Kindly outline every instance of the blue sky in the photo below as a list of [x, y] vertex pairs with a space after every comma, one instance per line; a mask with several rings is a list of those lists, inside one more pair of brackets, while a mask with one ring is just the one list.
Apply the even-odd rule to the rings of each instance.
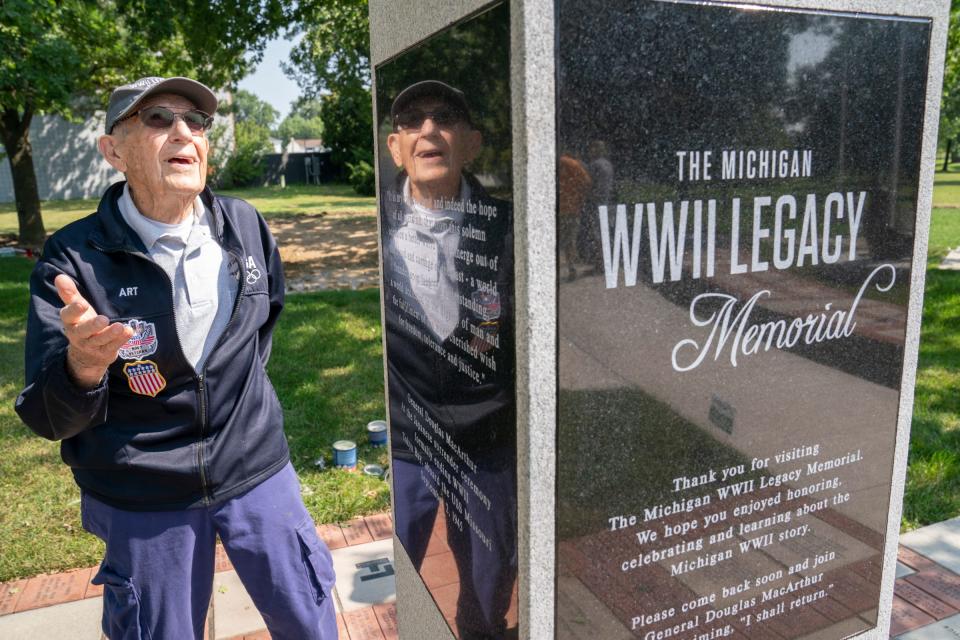
[[300, 90], [296, 83], [288, 78], [280, 67], [280, 62], [288, 59], [291, 49], [299, 39], [298, 35], [295, 39], [288, 40], [281, 38], [268, 42], [265, 50], [263, 59], [254, 72], [239, 82], [238, 87], [254, 93], [263, 100], [271, 104], [280, 114], [277, 124], [289, 113], [291, 102], [300, 97]]

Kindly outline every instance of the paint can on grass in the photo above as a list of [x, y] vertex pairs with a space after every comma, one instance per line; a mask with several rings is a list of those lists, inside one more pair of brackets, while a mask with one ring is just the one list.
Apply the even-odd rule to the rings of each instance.
[[386, 446], [387, 442], [387, 423], [382, 420], [375, 420], [367, 423], [367, 432], [370, 444], [374, 447], [379, 447]]
[[333, 461], [335, 467], [351, 470], [355, 469], [357, 464], [357, 447], [355, 442], [347, 440], [341, 440], [333, 443]]

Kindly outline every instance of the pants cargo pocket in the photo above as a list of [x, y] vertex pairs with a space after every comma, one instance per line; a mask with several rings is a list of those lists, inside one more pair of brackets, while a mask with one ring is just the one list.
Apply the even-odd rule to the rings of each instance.
[[302, 560], [310, 582], [313, 588], [317, 604], [322, 603], [335, 581], [331, 556], [325, 546], [320, 541], [317, 535], [312, 521], [307, 519], [295, 528], [300, 544]]
[[104, 585], [103, 598], [102, 630], [109, 640], [149, 640], [150, 636], [143, 628], [141, 624], [141, 608], [139, 595], [132, 580], [121, 576], [105, 565], [102, 565], [99, 571], [92, 581], [93, 585]]

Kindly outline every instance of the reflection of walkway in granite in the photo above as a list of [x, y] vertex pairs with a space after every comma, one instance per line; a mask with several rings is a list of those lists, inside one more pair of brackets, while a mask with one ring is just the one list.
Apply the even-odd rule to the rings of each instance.
[[[671, 369], [672, 348], [685, 339], [703, 340], [703, 331], [689, 323], [689, 309], [643, 284], [627, 291], [607, 292], [600, 276], [589, 276], [560, 285], [559, 384], [562, 393], [620, 390], [654, 398], [703, 432], [704, 447], [713, 440], [742, 454], [747, 459], [773, 457], [786, 446], [819, 445], [825, 460], [858, 450], [864, 463], [837, 472], [850, 501], [759, 532], [779, 534], [791, 526], [810, 525], [810, 529], [788, 543], [766, 545], [760, 551], [738, 554], [739, 544], [754, 536], [731, 532], [734, 539], [706, 544], [691, 557], [733, 548], [732, 559], [671, 577], [669, 563], [654, 564], [624, 572], [619, 564], [595, 561], [599, 558], [631, 559], [642, 550], [635, 539], [565, 540], [559, 551], [566, 573], [561, 576], [559, 598], [583, 603], [578, 614], [628, 631], [632, 617], [683, 603], [753, 577], [784, 571], [772, 584], [781, 588], [791, 583], [788, 568], [823, 551], [836, 551], [837, 557], [811, 574], [823, 574], [824, 584], [808, 584], [788, 598], [812, 597], [811, 603], [748, 627], [733, 613], [701, 626], [700, 632], [730, 623], [735, 631], [728, 637], [763, 639], [843, 637], [872, 626], [879, 592], [879, 566], [889, 487], [889, 469], [899, 396], [896, 390], [788, 351], [771, 350], [730, 362], [727, 351], [715, 360], [712, 351], [700, 367], [682, 373]], [[803, 295], [807, 314], [830, 299], [852, 298], [852, 293], [799, 278], [774, 282], [748, 273], [718, 287], [741, 298], [767, 288], [776, 296]], [[605, 418], [620, 420], [608, 426], [627, 439], [643, 430], [607, 412]], [[711, 411], [717, 400], [730, 408], [730, 420], [723, 426], [715, 424]], [[652, 620], [643, 631], [670, 629], [680, 618]], [[786, 459], [782, 464], [770, 463], [770, 473], [787, 472], [804, 464]], [[733, 593], [721, 604], [737, 605], [741, 595]], [[808, 473], [804, 485], [820, 480], [821, 472]], [[662, 541], [671, 544], [692, 541], [681, 535]], [[661, 522], [675, 524], [691, 515], [681, 514]], [[878, 302], [877, 313], [899, 312]], [[640, 489], [623, 486], [625, 495]], [[702, 511], [724, 506], [717, 501]], [[807, 574], [801, 566], [793, 579]], [[778, 308], [778, 314], [800, 313]], [[613, 305], [617, 314], [603, 313]]]
[[[897, 563], [890, 637], [899, 640], [939, 640], [960, 637], [960, 537], [960, 518], [929, 526], [902, 536]], [[563, 542], [560, 549], [571, 569], [561, 574], [558, 581], [558, 624], [565, 636], [579, 640], [609, 639], [616, 640], [632, 638], [623, 615], [624, 611], [662, 611], [671, 595], [682, 600], [695, 594], [664, 572], [648, 577], [643, 586], [619, 584], [622, 578], [597, 572], [599, 568], [571, 542]], [[792, 620], [775, 618], [761, 627], [751, 627], [750, 631], [735, 622], [736, 633], [728, 637], [777, 640], [796, 637], [799, 632], [820, 637], [815, 631], [829, 629], [841, 619], [861, 613], [869, 615], [878, 603], [861, 595], [865, 588], [875, 589], [880, 580], [879, 569], [880, 555], [875, 555], [869, 560], [851, 565], [842, 573], [835, 571], [825, 577], [825, 582], [845, 585], [844, 591], [809, 605]], [[671, 623], [644, 626], [644, 631], [658, 631], [670, 627]], [[607, 599], [607, 592], [619, 597]], [[609, 601], [602, 603], [596, 594]]]
[[[714, 598], [689, 615], [680, 613], [643, 625], [642, 632], [665, 632], [696, 614], [701, 616], [697, 632], [705, 634], [729, 624], [737, 631], [729, 637], [759, 640], [804, 637], [837, 638], [870, 628], [875, 620], [876, 595], [879, 591], [882, 537], [834, 510], [824, 509], [782, 525], [767, 527], [762, 532], [778, 536], [800, 524], [811, 527], [805, 535], [741, 555], [739, 546], [753, 536], [730, 532], [731, 539], [705, 548], [712, 554], [731, 550], [732, 559], [671, 577], [670, 564], [699, 555], [696, 551], [622, 572], [619, 562], [684, 543], [693, 544], [697, 539], [724, 529], [700, 529], [638, 544], [634, 529], [606, 531], [562, 541], [558, 553], [562, 573], [559, 598], [572, 598], [570, 594], [586, 590], [594, 601], [593, 623], [616, 628], [618, 619], [622, 632], [630, 628], [634, 616], [662, 611], [707, 597]], [[713, 512], [734, 511], [757, 499], [773, 497], [778, 491], [766, 489], [744, 496], [730, 497], [697, 510], [698, 518]], [[743, 623], [742, 612], [749, 612], [754, 617], [782, 601], [787, 605], [800, 598], [810, 598], [810, 603], [796, 609], [786, 609], [760, 624]], [[804, 577], [814, 582], [782, 597], [761, 604], [759, 594], [764, 590], [786, 588]], [[723, 590], [765, 576], [776, 576], [762, 586], [723, 595]], [[778, 510], [792, 512], [815, 501], [806, 497], [778, 504]], [[676, 527], [691, 517], [682, 513], [659, 519], [658, 525]], [[803, 566], [804, 558], [829, 558], [822, 566]], [[753, 606], [742, 605], [748, 598], [757, 598]], [[703, 622], [714, 615], [717, 623]], [[728, 611], [739, 608], [737, 615]]]
[[[804, 317], [808, 314], [822, 312], [826, 303], [833, 303], [833, 310], [847, 308], [855, 295], [855, 291], [846, 291], [790, 270], [776, 270], [771, 265], [770, 270], [730, 275], [729, 270], [729, 249], [717, 248], [717, 276], [708, 280], [719, 290], [738, 297], [743, 302], [762, 289], [771, 291], [772, 297], [761, 299], [759, 304], [770, 311], [792, 317]], [[905, 338], [906, 318], [906, 307], [870, 299], [865, 297], [860, 303], [856, 316], [856, 334], [878, 341], [902, 344]], [[685, 265], [685, 269], [691, 269], [691, 265]]]
[[[718, 362], [709, 356], [700, 367], [680, 374], [671, 368], [671, 350], [679, 341], [693, 337], [700, 340], [702, 331], [690, 325], [687, 310], [640, 284], [626, 292], [607, 292], [600, 276], [592, 276], [559, 286], [559, 390], [635, 389], [670, 406], [672, 410], [713, 438], [747, 456], [773, 456], [786, 445], [821, 444], [825, 458], [861, 449], [865, 463], [844, 479], [844, 487], [855, 497], [843, 510], [853, 519], [879, 528], [887, 510], [877, 508], [887, 502], [889, 478], [886, 470], [895, 434], [899, 392], [787, 351], [774, 350], [740, 358], [735, 368], [724, 355]], [[711, 408], [717, 398], [736, 412], [729, 433], [710, 422]], [[771, 472], [790, 471], [794, 463], [771, 464]], [[617, 315], [604, 312], [611, 305], [608, 295], [615, 295]], [[796, 440], [784, 441], [783, 434], [796, 434]], [[835, 424], [846, 424], [846, 429], [835, 429]]]
[[[446, 519], [442, 503], [436, 517], [420, 572], [424, 582], [446, 622], [453, 631], [457, 629], [456, 623], [457, 603], [459, 595], [459, 573], [453, 553], [447, 543]], [[511, 602], [511, 606], [506, 615], [507, 628], [517, 627], [518, 619], [517, 598], [515, 593]]]
[[[337, 583], [333, 595], [342, 640], [389, 640], [398, 638], [396, 619], [393, 565], [392, 520], [388, 514], [377, 514], [338, 525], [319, 525], [317, 531], [331, 549], [337, 571]], [[97, 569], [93, 567], [56, 574], [39, 576], [0, 584], [0, 638], [7, 640], [33, 640], [37, 638], [61, 638], [73, 640], [103, 640], [100, 628], [103, 589], [88, 583]], [[222, 548], [218, 545], [214, 589], [204, 640], [270, 640], [263, 621], [236, 575]]]

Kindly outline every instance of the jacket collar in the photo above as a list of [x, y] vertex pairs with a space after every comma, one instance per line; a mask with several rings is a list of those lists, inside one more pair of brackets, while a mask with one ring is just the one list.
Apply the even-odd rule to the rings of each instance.
[[[140, 253], [147, 253], [146, 248], [134, 230], [125, 222], [119, 208], [118, 201], [123, 192], [125, 181], [121, 181], [109, 186], [98, 206], [96, 217], [98, 223], [88, 239], [95, 246], [105, 251], [124, 251]], [[224, 217], [220, 204], [209, 187], [205, 187], [200, 196], [204, 204], [212, 213], [214, 233], [222, 245], [224, 239]]]

